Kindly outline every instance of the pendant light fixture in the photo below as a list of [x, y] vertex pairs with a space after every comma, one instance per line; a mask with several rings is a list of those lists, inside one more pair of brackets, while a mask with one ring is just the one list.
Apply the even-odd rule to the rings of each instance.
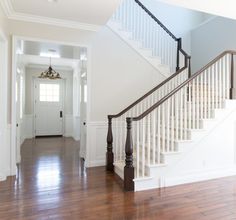
[[40, 74], [39, 78], [48, 79], [61, 79], [61, 78], [60, 74], [53, 69], [51, 65], [51, 56], [50, 58], [50, 63], [49, 68]]

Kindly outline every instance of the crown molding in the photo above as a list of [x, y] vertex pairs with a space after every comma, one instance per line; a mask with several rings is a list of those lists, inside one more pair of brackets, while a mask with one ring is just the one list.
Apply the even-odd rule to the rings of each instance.
[[0, 2], [0, 6], [1, 5], [6, 16], [8, 17], [15, 12], [14, 11], [14, 10], [12, 5], [10, 1], [11, 0], [1, 0]]
[[76, 22], [76, 21], [62, 19], [52, 18], [40, 16], [29, 14], [16, 12], [14, 9], [10, 0], [0, 0], [0, 4], [2, 7], [8, 19], [21, 21], [37, 23], [49, 25], [62, 27], [67, 28], [75, 29], [79, 29], [83, 30], [96, 32], [100, 30], [101, 26], [92, 24]]

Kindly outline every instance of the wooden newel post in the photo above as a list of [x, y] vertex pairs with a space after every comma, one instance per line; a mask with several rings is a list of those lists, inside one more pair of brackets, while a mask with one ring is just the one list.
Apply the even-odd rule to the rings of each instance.
[[127, 134], [125, 148], [126, 160], [125, 158], [124, 176], [124, 190], [127, 191], [134, 191], [134, 175], [133, 158], [133, 150], [132, 133], [132, 121], [131, 117], [126, 119], [127, 123]]
[[114, 161], [113, 146], [113, 142], [112, 125], [112, 117], [110, 116], [108, 116], [108, 126], [107, 141], [107, 145], [106, 162], [106, 170], [108, 171], [112, 171], [113, 173], [114, 169]]
[[180, 68], [180, 53], [179, 53], [182, 46], [182, 40], [183, 39], [179, 38], [177, 40], [177, 57], [176, 70], [177, 72]]
[[231, 66], [230, 81], [230, 99], [234, 99], [234, 54], [231, 54]]

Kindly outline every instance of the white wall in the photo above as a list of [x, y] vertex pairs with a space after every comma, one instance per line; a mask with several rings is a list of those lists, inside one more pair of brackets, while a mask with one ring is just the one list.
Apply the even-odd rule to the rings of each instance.
[[192, 31], [192, 50], [193, 70], [196, 71], [202, 67], [218, 55], [225, 50], [236, 50], [236, 20], [233, 20], [221, 17], [217, 17], [212, 20], [196, 29]]
[[154, 68], [132, 49], [107, 27], [104, 27], [96, 36], [92, 44], [92, 61], [91, 102], [91, 121], [102, 121], [106, 120], [108, 114], [115, 114], [122, 110], [138, 98], [140, 97], [164, 79], [164, 77], [159, 74], [155, 68]]

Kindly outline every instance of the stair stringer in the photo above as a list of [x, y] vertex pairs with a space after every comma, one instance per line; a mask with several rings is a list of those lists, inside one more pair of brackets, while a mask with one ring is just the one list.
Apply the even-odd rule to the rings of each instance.
[[164, 164], [163, 166], [157, 165], [148, 166], [148, 178], [142, 178], [134, 179], [135, 185], [135, 191], [137, 191], [172, 186], [182, 184], [206, 180], [228, 176], [236, 175], [235, 150], [236, 149], [234, 137], [234, 133], [236, 125], [236, 100], [225, 100], [225, 108], [213, 110], [214, 115], [214, 119], [205, 119], [201, 120], [202, 125], [202, 129], [190, 130], [191, 139], [184, 141], [175, 141], [177, 152], [167, 153], [162, 154], [162, 157]]
[[133, 49], [144, 59], [150, 64], [162, 75], [167, 78], [168, 77], [171, 75], [170, 67], [161, 63], [161, 58], [156, 56], [153, 56], [152, 53], [152, 49], [144, 48], [142, 46], [142, 42], [138, 40], [134, 40], [132, 36], [132, 32], [123, 29], [120, 23], [116, 22], [110, 20], [107, 24], [107, 28], [108, 27], [116, 34], [129, 46]]

